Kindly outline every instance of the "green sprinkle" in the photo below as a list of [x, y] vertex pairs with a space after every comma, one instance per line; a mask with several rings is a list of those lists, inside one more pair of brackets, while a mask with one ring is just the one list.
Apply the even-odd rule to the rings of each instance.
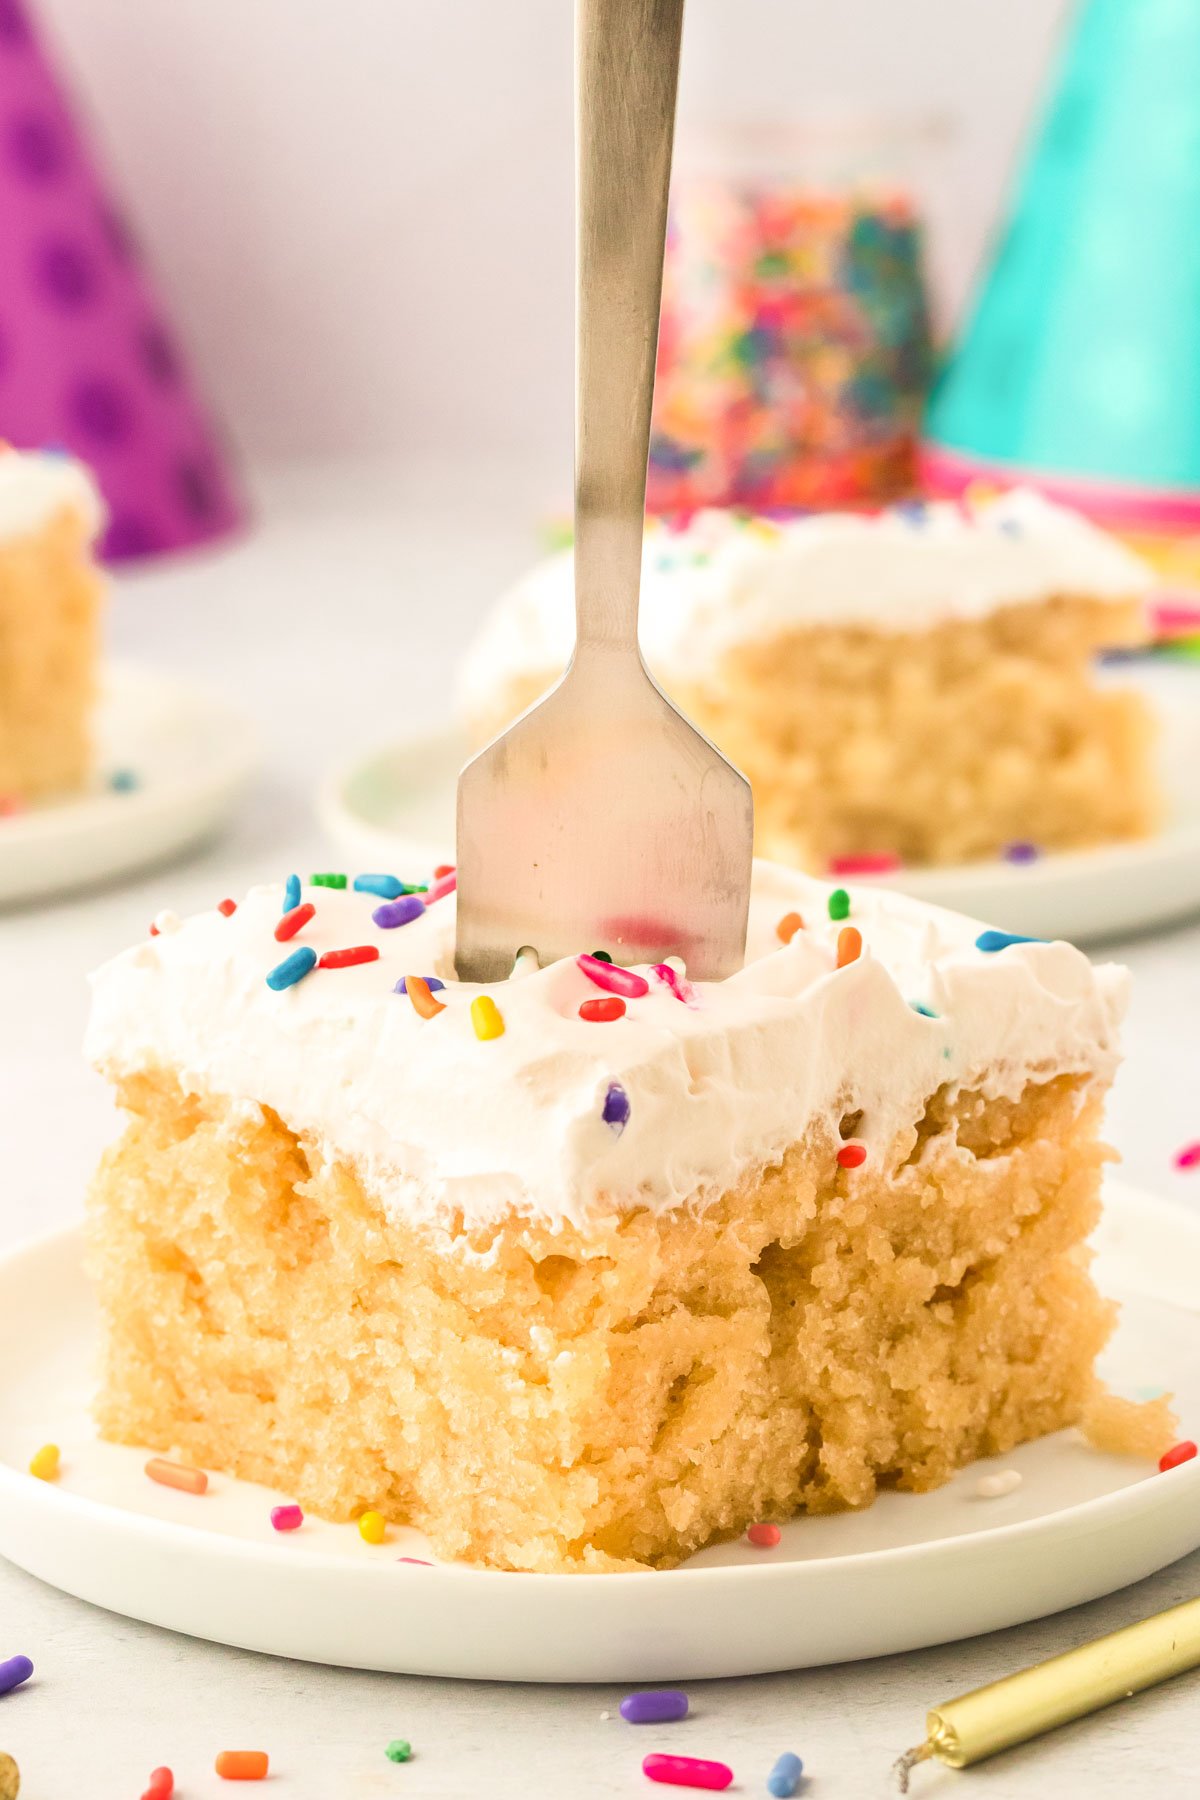
[[613, 960], [612, 956], [604, 950], [595, 950], [591, 953], [593, 959], [607, 963], [612, 964]]
[[828, 911], [830, 919], [836, 921], [844, 920], [849, 916], [851, 908], [849, 895], [844, 888], [837, 888], [830, 894], [828, 902]]
[[318, 873], [312, 875], [310, 885], [335, 889], [345, 889], [347, 885], [347, 876], [343, 873]]
[[400, 1738], [392, 1741], [387, 1745], [385, 1753], [388, 1760], [397, 1763], [404, 1763], [411, 1759], [412, 1755], [411, 1744], [407, 1740]]
[[932, 1019], [936, 1019], [939, 1015], [930, 1007], [921, 1001], [911, 1000], [909, 1004], [912, 1010], [924, 1017]]

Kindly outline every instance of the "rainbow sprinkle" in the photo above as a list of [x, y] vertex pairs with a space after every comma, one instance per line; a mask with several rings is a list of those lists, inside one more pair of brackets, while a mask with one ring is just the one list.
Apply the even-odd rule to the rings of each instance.
[[283, 910], [285, 914], [295, 909], [300, 903], [302, 895], [301, 883], [298, 875], [293, 873], [288, 876], [285, 885], [284, 893]]
[[608, 1086], [601, 1115], [604, 1122], [614, 1129], [618, 1136], [622, 1133], [629, 1121], [631, 1114], [631, 1106], [627, 1093], [619, 1083], [611, 1082]]
[[444, 990], [445, 982], [434, 976], [430, 975], [423, 977], [401, 977], [395, 985], [394, 991], [399, 994], [408, 994], [407, 982], [411, 979], [420, 980], [427, 993], [431, 993]]
[[596, 986], [629, 999], [642, 998], [650, 992], [648, 980], [634, 972], [587, 954], [581, 954], [576, 959], [578, 967]]
[[393, 900], [410, 891], [406, 884], [393, 875], [384, 873], [367, 873], [356, 876], [353, 885], [354, 891], [373, 894], [385, 900]]
[[347, 876], [343, 873], [331, 873], [327, 872], [313, 874], [310, 879], [310, 885], [342, 890], [347, 887]]
[[1184, 1146], [1175, 1154], [1173, 1161], [1175, 1168], [1182, 1171], [1190, 1169], [1200, 1164], [1200, 1140]]
[[494, 1000], [488, 995], [479, 995], [471, 1003], [471, 1018], [476, 1037], [483, 1041], [496, 1039], [504, 1035], [505, 1027], [503, 1018]]
[[394, 929], [410, 923], [423, 914], [426, 909], [425, 902], [415, 894], [408, 894], [383, 904], [373, 910], [372, 921], [381, 929]]
[[844, 888], [839, 887], [831, 892], [828, 899], [828, 916], [833, 921], [839, 921], [847, 919], [851, 909], [850, 896]]
[[302, 945], [266, 974], [267, 985], [275, 991], [282, 991], [296, 985], [312, 971], [318, 961], [316, 950]]
[[985, 953], [995, 953], [1015, 944], [1044, 942], [1045, 940], [1019, 934], [1009, 933], [994, 929], [989, 929], [979, 934], [976, 940], [976, 948]]

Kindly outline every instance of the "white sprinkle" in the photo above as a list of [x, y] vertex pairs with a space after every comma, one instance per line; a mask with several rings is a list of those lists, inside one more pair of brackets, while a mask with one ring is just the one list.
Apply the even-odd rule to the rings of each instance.
[[181, 919], [177, 913], [169, 909], [165, 909], [156, 916], [154, 922], [157, 931], [163, 935], [170, 935], [179, 931], [181, 927]]
[[995, 1474], [982, 1477], [977, 1483], [976, 1492], [979, 1497], [987, 1499], [1002, 1497], [1012, 1492], [1021, 1485], [1022, 1477], [1018, 1471], [1010, 1469]]
[[600, 1715], [601, 1721], [606, 1722], [611, 1720], [611, 1713], [608, 1711], [602, 1711]]

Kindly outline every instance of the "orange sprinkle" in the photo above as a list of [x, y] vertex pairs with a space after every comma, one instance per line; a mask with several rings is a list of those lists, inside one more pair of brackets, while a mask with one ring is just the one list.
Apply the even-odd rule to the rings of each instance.
[[264, 1780], [268, 1773], [269, 1760], [267, 1753], [260, 1751], [226, 1751], [219, 1753], [215, 1761], [215, 1773], [225, 1780]]
[[455, 865], [443, 864], [438, 865], [434, 868], [433, 873], [435, 880], [439, 880], [455, 872]]
[[862, 949], [862, 939], [860, 931], [854, 926], [845, 926], [839, 933], [837, 947], [837, 968], [842, 968], [860, 957]]
[[777, 935], [783, 944], [788, 944], [799, 930], [804, 929], [804, 920], [798, 912], [790, 912], [780, 919], [776, 928]]
[[425, 979], [417, 976], [406, 976], [405, 981], [405, 988], [414, 1008], [422, 1018], [431, 1019], [445, 1009], [444, 1004], [435, 999]]
[[201, 1470], [160, 1458], [152, 1458], [145, 1465], [145, 1473], [152, 1480], [162, 1485], [199, 1495], [206, 1493], [208, 1479], [207, 1474]]

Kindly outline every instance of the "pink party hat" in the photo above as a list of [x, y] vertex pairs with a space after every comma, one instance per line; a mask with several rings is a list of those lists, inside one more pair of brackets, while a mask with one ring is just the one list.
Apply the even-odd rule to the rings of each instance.
[[211, 424], [205, 415], [127, 227], [115, 205], [21, 0], [0, 0], [0, 437], [20, 448], [61, 446], [91, 465], [107, 502], [111, 518], [100, 548], [109, 560], [132, 559], [200, 544], [225, 535], [242, 521], [242, 507]]

